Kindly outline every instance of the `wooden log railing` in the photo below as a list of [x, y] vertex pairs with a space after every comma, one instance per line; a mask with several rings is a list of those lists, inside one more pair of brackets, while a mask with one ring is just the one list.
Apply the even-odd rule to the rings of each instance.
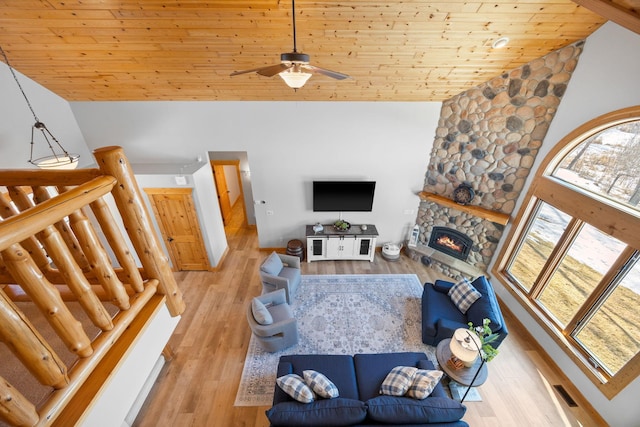
[[[0, 376], [0, 419], [10, 425], [54, 425], [76, 393], [97, 375], [91, 375], [131, 324], [144, 316], [150, 316], [155, 310], [144, 308], [152, 304], [165, 303], [172, 317], [180, 315], [186, 309], [167, 258], [162, 250], [131, 168], [121, 147], [106, 147], [93, 152], [99, 168], [70, 171], [9, 170], [0, 171], [0, 186], [6, 187], [6, 193], [0, 195], [0, 339], [29, 373], [40, 383], [54, 390], [46, 402], [31, 402], [5, 379]], [[78, 358], [70, 369], [17, 304], [26, 300], [36, 306], [68, 351]], [[92, 340], [66, 303], [71, 300], [77, 302], [91, 323], [101, 332]], [[120, 311], [112, 318], [105, 305], [111, 303]], [[117, 209], [113, 210], [105, 198], [113, 197]], [[124, 225], [124, 233], [118, 223], [117, 216]]]

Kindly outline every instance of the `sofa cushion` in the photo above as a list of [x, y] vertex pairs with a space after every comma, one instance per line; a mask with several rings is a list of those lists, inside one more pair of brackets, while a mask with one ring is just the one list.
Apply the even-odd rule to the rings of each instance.
[[252, 303], [252, 313], [254, 318], [256, 322], [262, 325], [269, 325], [273, 323], [273, 318], [271, 314], [268, 310], [266, 306], [257, 298], [253, 298]]
[[412, 384], [406, 392], [406, 396], [412, 398], [421, 400], [427, 398], [437, 386], [443, 375], [443, 372], [439, 370], [428, 370], [420, 369], [416, 371]]
[[312, 403], [315, 399], [315, 395], [311, 389], [299, 375], [295, 374], [290, 374], [277, 378], [276, 381], [277, 385], [290, 396], [300, 403]]
[[[281, 376], [290, 373], [295, 373], [303, 377], [304, 370], [314, 370], [322, 373], [330, 379], [339, 390], [340, 398], [345, 398], [361, 400], [359, 396], [353, 357], [350, 355], [284, 355], [280, 357], [277, 376]], [[274, 383], [274, 405], [280, 402], [290, 401], [290, 397], [276, 385]], [[376, 385], [379, 389], [380, 382]]]
[[296, 402], [283, 402], [275, 405], [265, 412], [272, 426], [347, 426], [362, 423], [367, 415], [367, 408], [364, 402], [355, 399], [339, 398], [333, 399], [323, 399], [307, 404], [303, 404]]
[[[371, 398], [379, 396], [381, 384], [392, 369], [397, 366], [413, 366], [417, 367], [421, 360], [428, 362], [427, 356], [423, 353], [419, 352], [400, 352], [398, 353], [364, 354], [356, 354], [353, 358], [357, 380], [357, 385], [359, 392], [359, 398], [364, 401]], [[338, 385], [342, 397], [346, 397], [343, 392], [341, 387]], [[432, 364], [430, 369], [433, 369]]]
[[268, 274], [276, 276], [279, 274], [283, 267], [283, 263], [277, 253], [274, 250], [266, 259], [260, 267], [262, 271]]
[[370, 399], [366, 402], [368, 417], [374, 421], [393, 425], [414, 423], [415, 424], [452, 422], [460, 420], [464, 415], [466, 411], [466, 407], [457, 401], [447, 398], [441, 397], [430, 397], [423, 400], [417, 400], [405, 397], [385, 396], [380, 396]]
[[380, 394], [394, 396], [402, 396], [406, 393], [413, 382], [415, 375], [418, 370], [416, 367], [404, 366], [397, 366], [392, 369], [385, 378], [380, 388]]
[[475, 289], [467, 279], [463, 279], [457, 283], [449, 290], [448, 295], [456, 307], [464, 314], [471, 306], [477, 300], [482, 297], [482, 294]]
[[483, 323], [483, 319], [486, 318], [490, 320], [489, 327], [494, 333], [502, 328], [502, 315], [493, 289], [485, 276], [480, 276], [471, 283], [478, 291], [482, 293], [483, 297], [479, 299], [470, 307], [466, 313], [469, 321], [473, 323], [474, 326], [481, 326]]
[[303, 375], [305, 383], [309, 386], [314, 393], [320, 397], [325, 398], [336, 398], [340, 395], [338, 389], [332, 381], [330, 380], [323, 374], [314, 370], [304, 370]]

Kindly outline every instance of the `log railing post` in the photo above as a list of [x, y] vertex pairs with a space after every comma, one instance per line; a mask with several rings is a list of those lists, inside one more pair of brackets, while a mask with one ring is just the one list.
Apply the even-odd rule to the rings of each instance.
[[39, 416], [34, 405], [30, 402], [18, 391], [9, 384], [5, 379], [0, 376], [0, 419], [14, 426], [33, 426], [38, 422]]
[[[107, 293], [112, 302], [122, 310], [127, 310], [130, 306], [130, 302], [125, 288], [118, 278], [111, 264], [110, 260], [99, 239], [88, 219], [84, 214], [80, 208], [68, 216], [70, 225], [75, 237], [82, 251], [89, 262], [90, 266], [96, 277]], [[44, 187], [33, 187], [34, 192], [34, 196], [39, 203], [50, 198], [49, 194]]]
[[[38, 266], [42, 271], [46, 271], [50, 269], [48, 260], [46, 255], [38, 243], [34, 236], [30, 236], [28, 239], [21, 242], [22, 246], [27, 249], [30, 254]], [[0, 217], [6, 219], [19, 214], [19, 211], [12, 205], [9, 202], [5, 197], [0, 197]]]
[[0, 325], [0, 338], [40, 383], [59, 389], [65, 387], [69, 382], [66, 366], [29, 321], [1, 289], [0, 291]]
[[148, 276], [160, 280], [159, 292], [166, 295], [168, 309], [172, 316], [180, 315], [185, 309], [184, 301], [166, 256], [161, 249], [160, 243], [156, 234], [149, 214], [135, 179], [133, 171], [121, 147], [102, 147], [93, 152], [100, 169], [104, 174], [113, 176], [119, 182], [111, 191], [133, 245]]
[[16, 281], [29, 296], [61, 339], [66, 345], [68, 349], [82, 357], [89, 357], [93, 351], [90, 340], [86, 334], [81, 324], [70, 312], [68, 308], [63, 302], [59, 292], [44, 276], [24, 249], [17, 242], [0, 253], [5, 266]]
[[101, 227], [104, 234], [120, 265], [125, 273], [129, 283], [136, 292], [142, 292], [144, 289], [144, 283], [128, 245], [119, 229], [107, 204], [101, 197], [90, 204], [91, 209]]

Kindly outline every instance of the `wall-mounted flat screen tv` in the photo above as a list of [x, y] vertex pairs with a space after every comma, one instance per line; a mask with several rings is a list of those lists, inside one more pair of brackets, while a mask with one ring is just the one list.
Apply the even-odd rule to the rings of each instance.
[[367, 212], [372, 210], [376, 181], [313, 181], [313, 211], [318, 212]]

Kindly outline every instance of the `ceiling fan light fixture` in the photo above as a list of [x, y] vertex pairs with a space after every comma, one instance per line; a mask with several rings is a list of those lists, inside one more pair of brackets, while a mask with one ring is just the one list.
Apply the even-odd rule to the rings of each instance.
[[299, 64], [295, 64], [294, 66], [278, 74], [283, 80], [290, 88], [297, 89], [302, 88], [312, 75], [311, 73], [303, 72]]

